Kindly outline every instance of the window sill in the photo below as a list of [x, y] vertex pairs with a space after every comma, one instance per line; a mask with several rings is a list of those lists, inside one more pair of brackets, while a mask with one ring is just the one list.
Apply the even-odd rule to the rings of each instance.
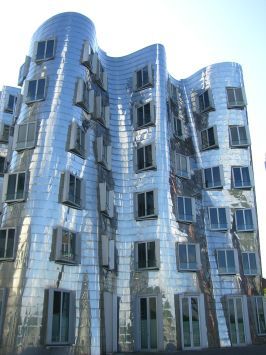
[[151, 170], [153, 170], [153, 171], [157, 169], [157, 167], [155, 166], [149, 166], [151, 167], [147, 167], [145, 168], [136, 170], [136, 174]]
[[153, 87], [153, 83], [148, 83], [144, 85], [143, 86], [134, 88], [134, 92], [138, 92], [146, 89], [151, 88]]
[[150, 216], [136, 217], [136, 219], [135, 217], [136, 221], [151, 220], [156, 219], [159, 217], [156, 215], [151, 215]]
[[146, 124], [141, 126], [135, 126], [134, 130], [136, 131], [150, 127], [154, 127], [155, 125], [155, 123], [154, 122], [150, 122]]

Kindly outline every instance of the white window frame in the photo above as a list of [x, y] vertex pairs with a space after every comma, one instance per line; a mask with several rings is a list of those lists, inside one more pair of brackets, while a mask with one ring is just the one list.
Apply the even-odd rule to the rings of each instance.
[[111, 170], [112, 160], [112, 146], [108, 144], [107, 145], [103, 136], [99, 136], [101, 137], [97, 137], [96, 141], [97, 155], [97, 163], [99, 163], [108, 170], [110, 171]]
[[[204, 189], [219, 189], [223, 188], [224, 184], [224, 179], [223, 166], [221, 165], [217, 166], [215, 166], [202, 169], [202, 177]], [[219, 169], [220, 180], [220, 184], [214, 186], [214, 176], [213, 169], [214, 169], [217, 168]], [[211, 173], [212, 179], [211, 184], [212, 182], [212, 186], [206, 186], [207, 180], [206, 182], [205, 171], [206, 170], [208, 169], [211, 169]]]
[[[236, 230], [239, 232], [251, 232], [256, 230], [256, 218], [255, 213], [253, 208], [238, 208], [240, 209], [236, 209], [235, 214], [235, 220]], [[246, 210], [250, 210], [251, 212], [252, 220], [252, 224], [253, 224], [252, 228], [246, 228], [246, 221], [245, 212]], [[237, 212], [240, 212], [238, 211], [243, 211], [243, 215], [244, 223], [245, 228], [243, 229], [239, 228], [237, 221]]]
[[97, 120], [107, 128], [109, 128], [110, 118], [110, 109], [109, 105], [105, 105], [104, 102], [103, 97], [100, 93], [100, 95], [96, 96], [95, 107], [96, 105], [95, 115], [95, 119]]
[[102, 247], [102, 266], [110, 271], [115, 270], [115, 240], [111, 239], [106, 235], [102, 235], [101, 237]]
[[[12, 172], [4, 174], [3, 190], [2, 201], [5, 201], [6, 203], [19, 202], [24, 201], [26, 197], [26, 188], [28, 180], [28, 172], [26, 171], [21, 171], [17, 172]], [[11, 175], [16, 175], [15, 190], [15, 194], [14, 198], [8, 198], [7, 194], [8, 188], [9, 179]], [[18, 177], [20, 174], [24, 174], [24, 186], [23, 193], [21, 197], [17, 197]]]
[[88, 86], [82, 78], [79, 78], [77, 82], [76, 89], [76, 93], [74, 101], [75, 105], [76, 105], [82, 108], [86, 113], [94, 115], [95, 105], [95, 94], [94, 90], [89, 89]]
[[[153, 219], [158, 217], [158, 192], [155, 188], [154, 190], [148, 190], [140, 192], [135, 193], [135, 216], [136, 220], [142, 220], [149, 219]], [[152, 214], [148, 214], [147, 211], [147, 193], [150, 193], [148, 192], [153, 192], [153, 212]], [[138, 200], [140, 195], [143, 195], [144, 193], [144, 207], [145, 213], [143, 216], [139, 216], [138, 205]]]
[[[4, 254], [5, 254], [2, 258], [0, 255], [0, 262], [3, 261], [13, 261], [15, 259], [15, 255], [16, 243], [17, 242], [16, 237], [17, 239], [16, 233], [16, 229], [11, 227], [6, 227], [8, 228], [0, 228], [0, 231], [5, 231], [5, 237]], [[9, 234], [11, 230], [12, 230], [14, 234], [13, 239], [13, 245], [12, 256], [8, 257], [6, 256], [6, 252], [9, 235]]]
[[[81, 242], [80, 233], [75, 232], [64, 227], [58, 226], [57, 227], [53, 229], [53, 236], [55, 240], [55, 251], [54, 258], [55, 262], [65, 264], [72, 265], [76, 265], [80, 264], [81, 254]], [[67, 257], [63, 255], [62, 254], [63, 234], [65, 233], [69, 234], [67, 235], [73, 234], [74, 238], [74, 251], [75, 253], [72, 258]]]
[[[148, 170], [152, 170], [156, 169], [156, 155], [155, 146], [154, 142], [151, 142], [151, 143], [140, 146], [137, 147], [134, 151], [135, 170], [137, 173], [140, 172]], [[143, 168], [139, 168], [138, 163], [138, 152], [141, 150], [143, 150], [144, 163], [144, 167]], [[147, 157], [146, 148], [149, 146], [151, 146], [151, 165], [147, 166], [146, 165], [147, 159], [146, 155]]]
[[1, 123], [0, 121], [0, 143], [8, 143], [9, 139], [10, 129], [10, 125], [7, 124], [2, 121]]
[[[40, 77], [42, 78], [28, 80], [26, 81], [24, 91], [24, 99], [26, 104], [30, 104], [36, 102], [42, 101], [45, 100], [46, 96], [47, 84], [47, 77]], [[31, 98], [28, 96], [29, 92], [28, 93], [29, 87], [29, 86], [31, 82], [36, 82], [35, 90], [35, 94], [33, 98]], [[44, 80], [44, 86], [43, 93], [42, 97], [38, 98], [37, 99], [37, 94], [38, 90], [39, 82]]]
[[[209, 127], [201, 131], [200, 132], [200, 140], [201, 150], [203, 151], [211, 149], [218, 148], [219, 146], [218, 141], [217, 126], [215, 125], [210, 127]], [[214, 137], [214, 144], [212, 145], [210, 145], [209, 132], [212, 128], [213, 129]], [[202, 136], [203, 132], [207, 132], [207, 145], [205, 146], [203, 145], [203, 141]]]
[[[230, 219], [230, 209], [227, 207], [208, 207], [208, 212], [209, 226], [210, 230], [221, 231], [226, 231], [229, 229]], [[225, 212], [226, 220], [226, 225], [225, 227], [221, 226], [219, 214], [219, 210], [224, 208]], [[211, 210], [216, 210], [216, 214], [218, 222], [218, 225], [215, 227], [211, 220]]]
[[[63, 187], [62, 192], [61, 203], [70, 207], [77, 209], [82, 209], [83, 207], [83, 201], [85, 201], [85, 192], [84, 183], [83, 179], [82, 179], [68, 171], [66, 171], [61, 174], [61, 183]], [[80, 189], [79, 193], [80, 197], [80, 201], [79, 203], [71, 200], [69, 195], [70, 183], [70, 178], [72, 175], [75, 179], [75, 194], [74, 199], [76, 199], [77, 191], [76, 180], [80, 180]]]
[[86, 156], [86, 133], [83, 128], [84, 127], [79, 126], [77, 122], [73, 121], [69, 127], [70, 131], [70, 136], [68, 150], [84, 159]]
[[[183, 196], [177, 196], [176, 203], [176, 207], [177, 221], [184, 223], [192, 223], [196, 221], [196, 213], [195, 204], [195, 200], [193, 197]], [[186, 212], [185, 205], [184, 201], [187, 199], [191, 200], [191, 203], [192, 215], [190, 220]], [[178, 207], [178, 200], [181, 199], [182, 199], [183, 203], [183, 207], [185, 212], [184, 217], [183, 219], [179, 212]]]
[[[233, 126], [229, 126], [229, 135], [230, 147], [233, 148], [237, 148], [246, 147], [250, 146], [250, 135], [248, 126], [244, 125], [231, 125]], [[240, 137], [239, 129], [245, 129], [245, 133], [247, 138], [246, 142], [241, 142]], [[238, 140], [235, 144], [232, 139], [232, 130], [234, 127], [237, 131]]]
[[[250, 166], [232, 166], [232, 184], [234, 189], [248, 189], [252, 188], [253, 184], [253, 176], [252, 171]], [[235, 182], [234, 169], [240, 169], [241, 182], [241, 186], [236, 186]], [[243, 174], [242, 170], [244, 169], [248, 169], [249, 177], [249, 182], [251, 182], [247, 185], [244, 184], [243, 178]]]
[[[133, 90], [136, 91], [142, 90], [153, 86], [153, 78], [152, 65], [150, 64], [148, 64], [135, 71], [133, 77]], [[143, 76], [144, 70], [146, 71], [147, 69], [148, 77], [148, 81], [145, 83], [143, 83]], [[138, 73], [140, 72], [142, 79], [142, 84], [138, 86], [137, 79]]]
[[[210, 89], [208, 89], [198, 95], [198, 99], [199, 111], [201, 113], [203, 113], [214, 110], [215, 108], [214, 106], [212, 94]], [[208, 97], [208, 100], [209, 104], [207, 104], [205, 95], [209, 96]], [[203, 105], [202, 107], [201, 103], [201, 101]], [[202, 97], [202, 101], [201, 100]]]
[[[174, 160], [175, 166], [175, 174], [179, 177], [187, 179], [189, 179], [191, 178], [190, 159], [188, 156], [185, 156], [179, 153], [175, 152], [174, 155], [175, 162]], [[185, 160], [186, 162], [186, 170], [182, 170], [182, 166], [181, 159]]]
[[[75, 324], [76, 316], [75, 303], [76, 303], [75, 299], [76, 295], [75, 296], [75, 291], [58, 288], [50, 288], [45, 290], [47, 299], [47, 317], [46, 332], [46, 336], [45, 341], [46, 345], [69, 345], [74, 344], [75, 340]], [[52, 338], [53, 311], [54, 296], [55, 292], [60, 292], [62, 300], [62, 293], [69, 293], [69, 300], [68, 321], [69, 319], [68, 326], [68, 341], [53, 341]], [[60, 313], [62, 312], [62, 301], [60, 305], [61, 310]], [[60, 322], [60, 328], [62, 323]], [[62, 317], [62, 315], [59, 316]]]
[[[154, 101], [153, 100], [140, 104], [140, 103], [133, 106], [133, 116], [134, 126], [136, 130], [144, 128], [148, 126], [155, 125], [155, 112]], [[144, 112], [144, 108], [146, 105], [150, 105], [150, 121], [141, 125], [138, 125], [138, 111], [141, 107], [142, 108], [142, 112], [143, 120], [144, 121], [145, 114]]]
[[[27, 121], [25, 122], [24, 122], [15, 126], [14, 132], [13, 149], [17, 151], [23, 150], [26, 149], [30, 149], [34, 148], [36, 144], [37, 132], [37, 121]], [[24, 141], [18, 142], [19, 132], [21, 128], [21, 127], [26, 126], [26, 130], [25, 137]], [[29, 128], [30, 125], [34, 125], [33, 124], [35, 125], [34, 132], [34, 136], [32, 140], [28, 140]]]
[[[185, 243], [181, 242], [183, 243], [176, 243], [177, 249], [177, 266], [179, 271], [197, 271], [201, 268], [200, 251], [200, 247], [199, 243]], [[191, 267], [189, 266], [188, 251], [188, 247], [190, 246], [194, 246], [195, 249], [196, 265], [197, 263], [196, 267]], [[185, 246], [186, 248], [186, 255], [187, 263], [186, 261], [187, 267], [185, 267], [185, 268], [180, 265], [180, 261], [179, 250], [180, 245]]]
[[[55, 52], [56, 42], [55, 38], [48, 38], [48, 39], [37, 41], [35, 42], [34, 55], [35, 62], [37, 63], [50, 60], [54, 58], [55, 56]], [[44, 56], [41, 58], [37, 58], [38, 47], [40, 43], [44, 43], [43, 42], [45, 43], [44, 52]], [[51, 41], [53, 41], [53, 48], [52, 55], [48, 56], [47, 55], [47, 43]]]
[[[232, 109], [236, 108], [241, 109], [245, 107], [246, 105], [246, 99], [245, 92], [243, 87], [226, 87], [227, 109]], [[232, 90], [234, 98], [234, 102], [229, 102], [228, 93], [229, 90]], [[242, 95], [242, 99], [241, 101], [237, 101], [237, 91], [240, 90]]]
[[254, 296], [252, 297], [254, 308], [254, 313], [256, 320], [256, 326], [257, 334], [260, 336], [264, 336], [266, 335], [266, 331], [264, 332], [263, 333], [260, 329], [260, 324], [258, 320], [258, 307], [257, 300], [260, 299], [262, 300], [263, 304], [263, 311], [264, 315], [265, 329], [266, 327], [266, 297], [264, 296]]
[[102, 182], [104, 183], [99, 183], [99, 187], [100, 203], [100, 211], [105, 215], [110, 218], [113, 218], [114, 216], [114, 191], [109, 189], [106, 182]]
[[[158, 240], [144, 240], [146, 241], [141, 241], [135, 242], [134, 247], [135, 245], [135, 262], [136, 270], [142, 271], [143, 270], [158, 270], [160, 267], [160, 241]], [[155, 266], [148, 266], [148, 243], [154, 243], [155, 255]], [[139, 264], [139, 260], [138, 253], [140, 243], [145, 245], [145, 264], [147, 264], [143, 267], [140, 267]]]
[[[259, 263], [258, 254], [257, 252], [245, 251], [243, 252], [242, 253], [242, 259], [243, 271], [244, 275], [249, 276], [254, 276], [259, 274]], [[250, 264], [250, 254], [253, 254], [255, 258], [256, 264], [256, 268], [255, 272], [251, 272], [252, 270]], [[245, 271], [243, 258], [244, 254], [247, 255], [248, 259], [248, 271], [249, 272]]]
[[[219, 275], [235, 275], [239, 273], [239, 267], [237, 250], [233, 248], [226, 248], [222, 249], [216, 249], [216, 253], [217, 267]], [[227, 252], [230, 252], [233, 251], [234, 257], [235, 270], [233, 271], [228, 270], [228, 259]], [[224, 252], [225, 254], [225, 270], [221, 270], [221, 266], [219, 264], [219, 254], [220, 252]]]

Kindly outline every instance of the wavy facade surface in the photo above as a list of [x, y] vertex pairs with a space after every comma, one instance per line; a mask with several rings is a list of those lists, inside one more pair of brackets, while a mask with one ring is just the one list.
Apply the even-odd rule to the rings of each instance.
[[20, 70], [19, 83], [23, 89], [3, 88], [0, 104], [2, 173], [2, 208], [0, 238], [0, 310], [1, 354], [98, 354], [122, 351], [170, 351], [183, 349], [241, 345], [266, 341], [266, 307], [261, 291], [261, 269], [250, 143], [244, 88], [241, 67], [235, 63], [214, 64], [183, 80], [176, 80], [168, 74], [164, 47], [157, 44], [120, 58], [110, 57], [98, 47], [94, 26], [90, 20], [78, 13], [63, 13], [49, 19], [34, 34], [28, 55]]

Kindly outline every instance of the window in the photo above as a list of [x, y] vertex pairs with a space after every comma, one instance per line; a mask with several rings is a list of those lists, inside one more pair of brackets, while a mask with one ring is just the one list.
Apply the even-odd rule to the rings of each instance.
[[15, 229], [13, 228], [2, 228], [4, 229], [0, 229], [0, 261], [5, 260], [14, 260], [15, 256]]
[[6, 124], [2, 121], [1, 123], [0, 121], [0, 143], [8, 143], [9, 138], [10, 126]]
[[99, 136], [101, 137], [97, 137], [96, 143], [97, 147], [97, 162], [103, 165], [107, 170], [111, 170], [112, 156], [111, 157], [112, 149], [111, 145], [108, 145], [105, 140], [103, 136]]
[[5, 169], [5, 157], [1, 156], [0, 157], [0, 176], [3, 176]]
[[94, 114], [95, 103], [95, 99], [94, 90], [90, 90], [87, 86], [83, 79], [78, 79], [76, 91], [75, 104], [80, 107], [84, 109], [84, 111], [90, 114]]
[[114, 240], [110, 240], [107, 235], [102, 235], [102, 266], [108, 269], [109, 270], [114, 270], [115, 268], [115, 242]]
[[107, 128], [109, 128], [109, 120], [110, 112], [109, 105], [106, 105], [104, 102], [102, 95], [98, 95], [97, 97], [96, 95], [96, 107], [95, 118]]
[[144, 89], [153, 85], [152, 73], [152, 69], [151, 65], [146, 65], [146, 66], [139, 70], [134, 73], [134, 80], [133, 87], [134, 85], [134, 90], [139, 90]]
[[136, 268], [137, 270], [146, 269], [159, 269], [160, 263], [160, 257], [159, 240], [154, 240], [156, 241], [147, 241], [139, 242], [135, 243], [135, 254]]
[[239, 346], [244, 344], [251, 343], [250, 337], [249, 330], [248, 326], [249, 322], [247, 310], [247, 300], [245, 296], [231, 296], [227, 298], [228, 319], [230, 335], [231, 344]]
[[40, 79], [32, 80], [26, 82], [25, 89], [25, 93], [26, 93], [25, 97], [25, 101], [28, 105], [29, 104], [36, 101], [40, 101], [45, 99], [45, 95], [46, 79], [44, 78]]
[[14, 137], [14, 141], [13, 146], [14, 150], [18, 150], [17, 151], [25, 149], [30, 149], [35, 147], [36, 141], [37, 126], [37, 122], [26, 122], [22, 124], [20, 124], [15, 126]]
[[149, 125], [153, 125], [155, 122], [155, 115], [153, 101], [151, 101], [142, 105], [138, 105], [134, 107], [134, 120], [135, 128], [141, 128]]
[[178, 249], [177, 248], [178, 254], [178, 269], [181, 271], [195, 271], [199, 269], [200, 267], [200, 251], [199, 244], [195, 244], [187, 243], [186, 244], [182, 243], [178, 243], [177, 245]]
[[217, 258], [218, 270], [220, 274], [236, 274], [237, 272], [237, 264], [236, 262], [237, 258], [237, 254], [235, 249], [225, 249], [221, 250], [217, 250]]
[[212, 101], [212, 97], [210, 89], [207, 90], [203, 92], [203, 93], [199, 95], [199, 108], [200, 112], [204, 112], [209, 111], [214, 109], [214, 106]]
[[156, 167], [155, 156], [155, 148], [154, 144], [151, 144], [137, 148], [136, 153], [136, 158], [135, 156], [136, 162], [136, 172], [150, 169], [154, 169]]
[[146, 191], [141, 193], [137, 193], [136, 196], [136, 210], [135, 214], [137, 219], [156, 218], [157, 216], [157, 190], [152, 190], [154, 191]]
[[94, 71], [95, 71], [96, 74], [97, 67], [96, 66], [95, 59], [97, 62], [97, 56], [95, 56], [93, 51], [88, 41], [84, 41], [83, 50], [82, 54], [81, 63], [85, 66], [90, 70], [91, 70], [95, 67]]
[[250, 171], [250, 167], [232, 167], [233, 186], [235, 188], [249, 188], [252, 186], [251, 182]]
[[31, 60], [31, 57], [27, 56], [25, 57], [25, 61], [20, 68], [19, 72], [18, 81], [18, 86], [22, 86], [24, 81], [26, 78], [28, 74]]
[[244, 126], [230, 126], [229, 129], [230, 146], [233, 147], [246, 147], [250, 145], [250, 139], [249, 134], [248, 127]]
[[13, 113], [15, 108], [17, 97], [13, 95], [9, 94], [7, 98], [6, 104], [5, 107], [5, 112], [12, 113]]
[[253, 298], [255, 309], [256, 321], [257, 327], [257, 331], [258, 335], [265, 335], [266, 333], [266, 297], [260, 296], [255, 296]]
[[224, 183], [223, 172], [223, 167], [221, 166], [218, 166], [214, 167], [203, 169], [203, 184], [204, 188], [209, 189], [213, 189], [222, 188]]
[[114, 191], [109, 189], [106, 182], [102, 182], [104, 183], [99, 183], [100, 203], [100, 211], [110, 218], [113, 218], [114, 214]]
[[106, 91], [107, 89], [107, 75], [103, 67], [101, 62], [100, 61], [98, 57], [97, 64], [96, 80], [100, 86]]
[[230, 216], [230, 212], [228, 208], [221, 207], [219, 208], [212, 207], [208, 208], [210, 227], [211, 230], [227, 230], [229, 227]]
[[14, 173], [4, 174], [3, 195], [3, 200], [7, 203], [17, 201], [21, 201], [25, 200], [26, 191], [26, 187], [27, 173], [25, 172], [18, 172]]
[[242, 258], [244, 274], [247, 275], [256, 275], [258, 274], [257, 257], [256, 253], [252, 252], [243, 252], [242, 254]]
[[83, 187], [83, 180], [78, 177], [72, 174], [68, 171], [65, 172], [61, 174], [61, 185], [63, 186], [62, 193], [62, 197], [61, 201], [62, 203], [74, 208], [81, 209], [83, 208], [82, 204], [84, 196]]
[[190, 178], [190, 161], [189, 157], [182, 155], [178, 153], [175, 153], [175, 172], [177, 176], [184, 178]]
[[227, 96], [227, 106], [229, 109], [232, 108], [243, 108], [246, 104], [244, 95], [243, 90], [241, 87], [228, 87], [226, 88]]
[[236, 230], [240, 232], [242, 231], [243, 232], [254, 231], [255, 229], [254, 220], [255, 222], [254, 212], [252, 209], [248, 208], [246, 209], [237, 209], [235, 213], [236, 223]]
[[194, 222], [195, 220], [195, 202], [194, 198], [188, 197], [178, 196], [177, 199], [177, 220], [181, 222], [190, 223]]
[[86, 151], [85, 146], [85, 133], [84, 129], [77, 124], [77, 122], [72, 122], [69, 128], [70, 129], [70, 133], [69, 148], [68, 146], [69, 151], [81, 157], [81, 158], [85, 158]]
[[55, 41], [54, 39], [50, 39], [48, 40], [40, 41], [36, 43], [36, 50], [35, 61], [42, 61], [52, 59], [54, 56]]
[[201, 146], [202, 150], [210, 149], [218, 147], [218, 143], [217, 130], [216, 126], [214, 126], [200, 132], [201, 138]]
[[1, 338], [3, 329], [4, 317], [5, 308], [7, 296], [7, 289], [5, 288], [0, 288], [0, 340]]
[[174, 134], [179, 138], [183, 138], [183, 135], [184, 129], [182, 120], [179, 118], [178, 117], [178, 116], [173, 113], [172, 114], [172, 118]]
[[76, 317], [75, 310], [75, 291], [63, 290], [58, 288], [56, 289], [49, 289], [45, 291], [45, 298], [47, 301], [47, 314], [46, 337], [46, 345], [62, 345], [73, 344], [75, 341], [75, 321]]
[[169, 94], [170, 98], [174, 104], [178, 104], [179, 94], [178, 89], [175, 85], [170, 82], [169, 83]]
[[56, 262], [70, 264], [79, 264], [80, 262], [81, 253], [80, 249], [81, 245], [80, 237], [79, 233], [77, 233], [61, 227], [57, 227], [57, 228], [53, 230], [53, 237], [55, 241], [54, 246], [55, 244], [55, 252], [54, 259]]

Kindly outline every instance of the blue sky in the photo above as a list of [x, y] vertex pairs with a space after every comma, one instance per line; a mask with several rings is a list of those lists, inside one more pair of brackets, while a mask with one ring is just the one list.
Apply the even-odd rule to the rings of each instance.
[[134, 51], [153, 43], [161, 43], [166, 47], [168, 69], [171, 74], [178, 79], [186, 78], [203, 67], [214, 63], [226, 61], [235, 61], [242, 65], [248, 102], [248, 113], [251, 137], [257, 201], [259, 216], [260, 237], [262, 250], [263, 273], [266, 278], [266, 224], [263, 213], [266, 194], [266, 172], [264, 166], [266, 147], [266, 122], [264, 100], [265, 102], [266, 64], [266, 0], [111, 0], [46, 0], [41, 2], [34, 0], [15, 0], [1, 3], [0, 22], [1, 59], [0, 74], [0, 88], [4, 85], [16, 86], [19, 67], [23, 62], [33, 33], [41, 23], [56, 13], [67, 11], [77, 11], [89, 17], [95, 23], [99, 44], [110, 56], [120, 56]]

